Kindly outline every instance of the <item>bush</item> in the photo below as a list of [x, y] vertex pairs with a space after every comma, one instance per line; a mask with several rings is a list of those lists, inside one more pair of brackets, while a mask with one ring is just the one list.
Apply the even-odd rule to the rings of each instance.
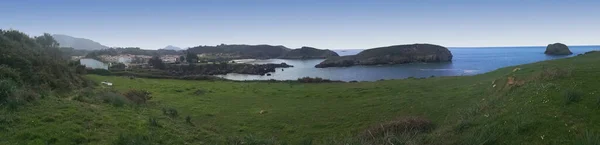
[[580, 93], [573, 90], [569, 90], [565, 93], [564, 97], [565, 95], [565, 103], [566, 105], [580, 101], [581, 95]]
[[8, 79], [16, 82], [17, 83], [21, 83], [18, 81], [21, 81], [21, 77], [19, 76], [19, 72], [16, 70], [7, 66], [8, 65], [0, 65], [0, 78], [4, 79]]
[[152, 98], [151, 95], [151, 93], [145, 90], [137, 90], [133, 89], [128, 91], [123, 94], [127, 99], [137, 104], [144, 104], [149, 100]]
[[129, 103], [127, 99], [123, 96], [117, 93], [108, 91], [109, 92], [103, 92], [99, 94], [98, 95], [101, 100], [105, 103], [111, 104], [116, 107], [120, 107], [124, 106], [124, 105]]
[[149, 117], [149, 126], [156, 127], [160, 127], [159, 123], [158, 122], [157, 118], [153, 117]]
[[600, 136], [598, 133], [591, 131], [587, 130], [581, 134], [577, 135], [573, 143], [573, 145], [596, 145], [600, 144]]
[[193, 123], [191, 121], [191, 117], [190, 116], [186, 116], [186, 118], [185, 118], [187, 123], [191, 125], [193, 125]]
[[179, 116], [177, 115], [179, 115], [177, 110], [173, 108], [162, 108], [163, 114], [168, 116], [172, 118], [175, 118]]
[[120, 134], [119, 136], [114, 142], [115, 145], [148, 145], [152, 144], [149, 137], [147, 135], [137, 134]]
[[418, 133], [426, 132], [430, 131], [434, 127], [433, 123], [429, 120], [425, 118], [421, 117], [406, 117], [380, 124], [374, 125], [366, 129], [360, 136], [361, 139], [368, 142], [376, 140], [382, 138], [386, 138], [391, 135], [415, 134]]
[[13, 97], [18, 88], [17, 83], [16, 84], [13, 80], [9, 80], [3, 79], [4, 80], [0, 80], [0, 104], [3, 103], [4, 103], [10, 99], [12, 97]]
[[309, 77], [301, 77], [303, 78], [298, 78], [297, 80], [298, 82], [307, 83], [313, 83], [328, 82], [332, 82], [331, 80], [327, 79], [325, 79], [318, 77], [313, 78]]
[[600, 97], [597, 97], [596, 102], [597, 107], [600, 108]]

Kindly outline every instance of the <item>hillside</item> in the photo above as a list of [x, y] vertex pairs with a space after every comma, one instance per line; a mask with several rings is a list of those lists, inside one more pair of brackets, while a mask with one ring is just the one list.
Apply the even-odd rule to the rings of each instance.
[[186, 51], [196, 54], [202, 54], [210, 56], [227, 58], [238, 59], [245, 59], [249, 58], [258, 59], [267, 59], [280, 57], [290, 50], [290, 49], [283, 46], [261, 45], [226, 45], [222, 44], [217, 46], [199, 46], [190, 48]]
[[322, 62], [314, 67], [320, 68], [331, 67], [345, 67], [357, 65], [376, 65], [399, 64], [419, 62], [446, 62], [451, 61], [453, 56], [450, 51], [446, 48], [438, 45], [428, 44], [409, 44], [405, 45], [398, 45], [383, 47], [374, 48], [365, 50], [355, 55], [344, 56], [340, 57], [331, 57]]
[[[591, 53], [580, 56], [503, 68], [477, 76], [438, 77], [423, 79], [410, 79], [352, 83], [324, 83], [256, 82], [196, 81], [115, 77], [89, 75], [92, 80], [113, 82], [117, 92], [125, 92], [131, 89], [144, 89], [151, 92], [153, 98], [145, 105], [127, 105], [89, 101], [79, 99], [82, 93], [66, 96], [47, 97], [16, 111], [0, 110], [0, 139], [0, 144], [40, 144], [44, 143], [65, 144], [282, 144], [453, 144], [461, 145], [480, 144], [593, 144], [600, 141], [600, 114], [600, 95], [597, 88], [600, 84], [595, 78], [600, 78], [600, 53]], [[95, 90], [100, 92], [111, 87], [100, 87]], [[97, 97], [91, 94], [90, 99]]]
[[326, 58], [339, 56], [336, 52], [329, 50], [325, 50], [309, 47], [302, 47], [302, 48], [290, 50], [290, 51], [286, 53], [281, 57], [279, 58], [286, 59], [324, 59]]
[[101, 44], [92, 40], [83, 38], [78, 38], [66, 35], [58, 34], [53, 34], [52, 37], [58, 42], [60, 47], [69, 47], [80, 50], [95, 50], [106, 49], [110, 47], [108, 47]]

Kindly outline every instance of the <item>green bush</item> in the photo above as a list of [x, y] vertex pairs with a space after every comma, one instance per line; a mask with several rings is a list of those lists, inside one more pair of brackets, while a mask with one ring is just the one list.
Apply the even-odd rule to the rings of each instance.
[[18, 81], [21, 81], [21, 77], [19, 76], [19, 72], [16, 70], [6, 65], [0, 65], [0, 78], [3, 79], [9, 79], [15, 81], [17, 83], [21, 83]]
[[11, 97], [14, 97], [15, 91], [16, 93], [18, 87], [16, 83], [12, 80], [8, 80], [4, 79], [2, 80], [0, 80], [0, 104], [3, 103], [7, 102]]
[[574, 90], [569, 90], [565, 93], [564, 98], [565, 96], [565, 104], [567, 105], [573, 103], [579, 102], [581, 98], [581, 94], [578, 92]]
[[100, 92], [102, 93], [98, 94], [99, 98], [104, 102], [102, 103], [107, 103], [112, 105], [116, 107], [120, 107], [124, 106], [124, 105], [129, 103], [129, 101], [123, 96], [117, 93], [108, 91], [104, 91], [106, 92]]
[[191, 117], [190, 116], [186, 116], [186, 118], [185, 118], [187, 123], [191, 125], [193, 125], [193, 123], [191, 121]]
[[160, 127], [159, 122], [158, 124], [158, 119], [154, 117], [149, 117], [149, 121], [148, 119], [149, 123], [148, 121], [149, 126], [154, 127]]
[[145, 90], [137, 90], [133, 89], [128, 91], [123, 94], [127, 99], [137, 104], [144, 104], [149, 100], [152, 98], [151, 95], [151, 93]]

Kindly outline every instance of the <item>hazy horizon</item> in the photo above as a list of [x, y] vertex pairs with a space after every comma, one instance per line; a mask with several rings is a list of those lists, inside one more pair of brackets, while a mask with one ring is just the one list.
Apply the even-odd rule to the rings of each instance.
[[111, 47], [139, 47], [143, 49], [156, 49], [171, 45], [184, 48], [202, 45], [237, 44], [260, 44], [281, 45], [291, 48], [308, 46], [325, 49], [362, 49], [401, 44], [424, 43], [436, 44], [448, 47], [495, 47], [518, 46], [544, 46], [551, 43], [560, 42], [572, 46], [600, 45], [600, 40], [595, 32], [600, 29], [600, 14], [594, 9], [600, 2], [596, 1], [579, 1], [575, 2], [553, 1], [536, 2], [532, 1], [473, 1], [467, 0], [451, 2], [443, 1], [379, 1], [375, 2], [294, 0], [283, 1], [263, 0], [250, 2], [238, 0], [224, 1], [180, 1], [176, 2], [142, 1], [80, 1], [66, 0], [52, 1], [24, 0], [4, 2], [0, 7], [0, 15], [3, 19], [0, 29], [15, 29], [33, 36], [40, 35], [45, 32], [53, 34], [63, 34], [75, 37], [89, 39]]

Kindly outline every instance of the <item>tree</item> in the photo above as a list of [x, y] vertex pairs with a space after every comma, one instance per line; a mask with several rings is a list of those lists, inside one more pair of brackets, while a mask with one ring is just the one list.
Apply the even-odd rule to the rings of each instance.
[[166, 67], [162, 60], [162, 59], [159, 58], [161, 57], [155, 56], [151, 58], [148, 62], [149, 65], [157, 69], [165, 69]]
[[180, 56], [178, 62], [185, 62], [185, 57], [184, 56]]
[[115, 63], [117, 64], [112, 64], [114, 65], [110, 66], [110, 69], [114, 69], [121, 70], [125, 69], [127, 66], [123, 63]]
[[44, 48], [56, 48], [60, 45], [59, 44], [50, 34], [46, 33], [45, 33], [41, 36], [39, 36], [35, 37], [36, 42], [39, 44]]
[[197, 63], [199, 59], [197, 55], [188, 51], [186, 57], [188, 59], [186, 59], [188, 63]]

